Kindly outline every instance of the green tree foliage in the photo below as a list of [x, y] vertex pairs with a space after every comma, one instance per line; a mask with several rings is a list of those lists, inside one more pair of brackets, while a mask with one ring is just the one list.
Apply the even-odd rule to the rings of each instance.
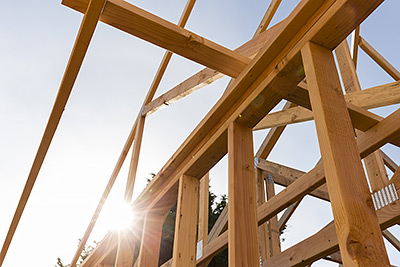
[[[83, 261], [87, 258], [94, 249], [97, 244], [97, 242], [95, 241], [93, 241], [93, 245], [85, 245], [84, 249], [82, 251], [78, 261], [77, 266], [80, 266]], [[61, 258], [59, 257], [58, 256], [57, 261], [55, 267], [70, 267], [70, 264], [65, 265], [64, 263], [63, 265]], [[81, 239], [79, 239], [78, 247], [81, 242]]]

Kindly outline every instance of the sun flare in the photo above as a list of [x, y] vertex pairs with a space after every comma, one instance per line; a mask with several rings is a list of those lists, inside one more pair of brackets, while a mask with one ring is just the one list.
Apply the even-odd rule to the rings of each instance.
[[124, 202], [121, 202], [117, 203], [110, 203], [106, 208], [104, 212], [104, 225], [106, 229], [111, 230], [122, 230], [127, 228], [132, 225], [135, 215], [134, 217], [134, 212], [129, 204], [128, 204]]

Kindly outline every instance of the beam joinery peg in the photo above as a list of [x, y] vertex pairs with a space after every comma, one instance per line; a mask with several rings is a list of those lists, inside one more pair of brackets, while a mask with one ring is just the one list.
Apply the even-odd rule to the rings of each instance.
[[343, 263], [348, 266], [390, 266], [378, 221], [373, 204], [357, 147], [353, 128], [343, 95], [332, 51], [316, 44], [308, 42], [301, 51], [307, 82], [309, 86], [310, 99], [314, 115], [318, 138], [325, 170], [326, 180], [331, 201], [337, 235]]

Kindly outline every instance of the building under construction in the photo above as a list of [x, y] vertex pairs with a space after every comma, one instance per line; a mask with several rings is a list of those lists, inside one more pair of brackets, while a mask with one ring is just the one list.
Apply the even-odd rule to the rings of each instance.
[[[124, 199], [138, 215], [134, 226], [122, 232], [109, 232], [80, 266], [85, 267], [104, 267], [207, 266], [215, 256], [227, 248], [229, 266], [311, 266], [315, 261], [323, 259], [347, 266], [391, 266], [384, 242], [385, 239], [400, 252], [400, 241], [387, 229], [400, 223], [400, 168], [381, 148], [387, 144], [400, 147], [400, 109], [384, 118], [368, 110], [400, 103], [400, 72], [360, 34], [360, 25], [385, 1], [381, 0], [301, 0], [285, 19], [271, 26], [271, 21], [282, 0], [272, 0], [252, 39], [233, 51], [184, 28], [197, 1], [188, 0], [178, 23], [174, 24], [123, 0], [62, 0], [62, 4], [84, 14], [82, 22], [52, 110], [32, 167], [0, 254], [0, 267], [3, 262], [66, 105], [95, 30], [98, 23], [104, 23], [162, 48], [166, 51], [112, 174], [79, 246], [70, 264], [75, 267], [130, 149], [129, 172]], [[225, 76], [231, 77], [225, 92], [137, 198], [132, 199], [145, 124], [148, 116]], [[269, 161], [268, 158], [287, 125], [315, 120], [321, 158], [312, 169], [306, 172]], [[282, 252], [280, 234], [305, 196], [311, 196], [331, 204], [334, 220], [312, 236]], [[227, 155], [228, 161], [228, 203], [210, 232], [208, 223], [209, 207], [209, 171]], [[154, 97], [173, 53], [205, 66], [202, 70], [190, 77], [160, 96]], [[363, 51], [392, 78], [393, 82], [362, 90], [356, 69], [359, 50]], [[172, 258], [166, 262], [159, 262], [160, 246], [165, 218], [176, 205], [176, 215]], [[260, 147], [253, 148], [253, 131], [270, 129]], [[281, 101], [285, 101], [282, 111], [272, 111]], [[275, 193], [275, 185], [284, 186], [284, 190]]]

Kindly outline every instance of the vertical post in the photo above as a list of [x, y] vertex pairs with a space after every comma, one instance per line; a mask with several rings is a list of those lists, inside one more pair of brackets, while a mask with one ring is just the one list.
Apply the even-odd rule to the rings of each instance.
[[[269, 230], [271, 242], [271, 256], [272, 256], [276, 255], [281, 252], [280, 238], [280, 234], [278, 220], [276, 215], [269, 220]], [[268, 175], [267, 178], [266, 184], [266, 188], [267, 198], [268, 200], [275, 196], [275, 192], [274, 183], [272, 175]]]
[[257, 266], [260, 264], [257, 232], [257, 215], [256, 190], [254, 170], [254, 159], [252, 129], [232, 121], [228, 128], [228, 229], [228, 242], [229, 266]]
[[199, 187], [199, 179], [183, 174], [179, 181], [179, 186], [176, 217], [174, 241], [173, 254], [173, 260], [172, 267], [192, 267], [196, 266], [196, 234], [198, 215]]
[[165, 216], [149, 211], [146, 215], [144, 221], [142, 236], [139, 254], [137, 262], [139, 267], [157, 267], [159, 262], [159, 256], [161, 240], [163, 223], [165, 219]]
[[116, 256], [115, 267], [130, 267], [133, 265], [134, 255], [135, 245], [134, 241], [136, 241], [132, 237], [129, 232], [129, 229], [125, 229], [127, 230], [123, 230], [118, 233], [118, 246]]
[[[345, 89], [346, 93], [361, 91], [361, 87], [358, 78], [353, 60], [352, 60], [349, 46], [346, 39], [335, 50], [342, 79]], [[381, 189], [388, 184], [388, 179], [383, 160], [381, 151], [378, 150], [364, 158], [364, 161], [366, 168], [372, 191], [377, 191]], [[356, 130], [357, 135], [361, 132]]]
[[[261, 262], [263, 262], [269, 258], [270, 258], [270, 248], [269, 243], [268, 228], [268, 224], [267, 222], [261, 225], [260, 225], [258, 229], [259, 233], [259, 244], [261, 255]], [[265, 182], [262, 169], [256, 168], [256, 172], [257, 192], [257, 206], [259, 206], [265, 203], [266, 202], [265, 195], [265, 186], [264, 184]]]
[[341, 88], [332, 52], [328, 49], [309, 42], [302, 48], [301, 52], [309, 90], [322, 157], [324, 164], [326, 179], [332, 206], [336, 230], [343, 263], [349, 266], [390, 266], [380, 229], [363, 169], [356, 143], [353, 129]]
[[202, 241], [203, 247], [207, 244], [208, 240], [208, 225], [209, 203], [209, 173], [207, 173], [200, 181], [200, 190], [199, 211], [198, 232], [198, 239], [197, 237], [198, 242]]

